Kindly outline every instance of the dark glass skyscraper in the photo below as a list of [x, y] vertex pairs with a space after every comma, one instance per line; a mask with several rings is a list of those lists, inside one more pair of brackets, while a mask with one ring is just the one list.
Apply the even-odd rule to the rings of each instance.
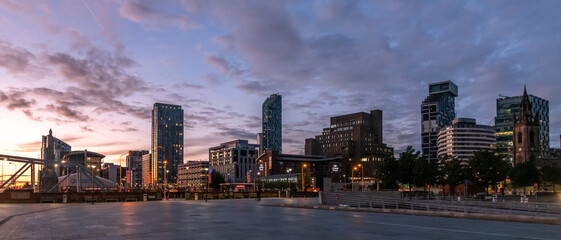
[[[520, 115], [519, 111], [522, 100], [522, 96], [508, 97], [504, 96], [496, 100], [496, 110], [495, 127], [497, 138], [497, 151], [505, 155], [506, 159], [512, 163], [513, 163], [513, 155], [514, 151], [513, 146], [513, 118]], [[549, 150], [549, 101], [530, 94], [528, 96], [531, 106], [532, 114], [537, 115], [539, 122], [539, 135], [540, 147], [543, 157]]]
[[452, 81], [445, 81], [443, 82], [429, 84], [429, 96], [423, 101], [421, 106], [422, 148], [422, 153], [429, 161], [436, 161], [438, 158], [438, 133], [442, 127], [452, 124], [452, 120], [455, 119], [455, 99], [458, 95], [458, 87]]
[[262, 138], [260, 148], [260, 153], [270, 150], [275, 150], [282, 154], [282, 96], [278, 94], [273, 94], [265, 100], [262, 107]]
[[155, 103], [152, 114], [152, 142], [151, 146], [152, 152], [152, 180], [154, 184], [164, 183], [164, 161], [168, 161], [165, 168], [169, 171], [166, 175], [168, 184], [175, 184], [177, 180], [178, 168], [179, 164], [183, 164], [183, 147], [184, 143], [183, 128], [183, 111], [181, 106], [159, 103]]

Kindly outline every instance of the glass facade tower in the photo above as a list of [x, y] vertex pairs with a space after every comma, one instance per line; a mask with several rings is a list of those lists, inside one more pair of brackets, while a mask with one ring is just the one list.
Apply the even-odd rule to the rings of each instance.
[[164, 183], [164, 160], [167, 162], [165, 169], [168, 171], [166, 175], [168, 185], [177, 183], [177, 177], [179, 164], [183, 164], [183, 148], [184, 142], [183, 129], [183, 111], [181, 106], [159, 103], [155, 103], [152, 113], [152, 139], [151, 143], [152, 155], [152, 161], [151, 168], [153, 185], [154, 184]]
[[421, 109], [421, 121], [422, 153], [429, 161], [434, 161], [438, 160], [438, 133], [440, 129], [446, 126], [451, 125], [456, 116], [455, 111], [455, 99], [458, 95], [458, 89], [457, 85], [450, 81], [445, 81], [443, 82], [429, 84], [429, 96], [422, 102]]
[[[513, 120], [515, 116], [519, 116], [520, 105], [522, 101], [522, 96], [516, 96], [514, 97], [501, 97], [496, 100], [496, 110], [495, 127], [497, 138], [497, 151], [505, 156], [508, 161], [512, 163], [513, 161]], [[532, 106], [532, 114], [538, 116], [539, 124], [539, 137], [542, 156], [546, 156], [549, 150], [549, 144], [550, 140], [549, 135], [549, 101], [530, 94], [528, 94], [529, 100]]]
[[278, 94], [273, 94], [265, 100], [262, 107], [262, 131], [261, 138], [262, 138], [259, 152], [263, 153], [270, 150], [279, 151], [277, 152], [282, 153], [282, 96]]

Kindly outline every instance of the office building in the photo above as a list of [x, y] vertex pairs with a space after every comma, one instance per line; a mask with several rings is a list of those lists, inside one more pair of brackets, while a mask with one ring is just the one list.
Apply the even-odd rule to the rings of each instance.
[[260, 145], [261, 145], [259, 152], [260, 153], [271, 150], [277, 151], [282, 154], [282, 96], [278, 94], [273, 94], [265, 100], [262, 107], [262, 129]]
[[[505, 157], [509, 162], [513, 163], [513, 155], [514, 151], [513, 144], [513, 130], [514, 126], [513, 119], [520, 114], [520, 104], [521, 106], [523, 96], [509, 97], [503, 96], [496, 100], [496, 110], [495, 127], [497, 138], [497, 151], [505, 156]], [[545, 155], [549, 148], [549, 101], [530, 94], [528, 94], [528, 99], [531, 106], [532, 115], [536, 115], [539, 122], [539, 143], [541, 150], [540, 155]]]
[[167, 184], [175, 184], [177, 180], [178, 166], [183, 163], [183, 156], [184, 138], [183, 134], [184, 130], [183, 123], [183, 111], [181, 106], [159, 103], [155, 103], [152, 113], [152, 142], [151, 146], [152, 162], [152, 179], [154, 184], [164, 184], [164, 168], [168, 171], [165, 175], [167, 179]]
[[152, 156], [150, 153], [142, 156], [142, 187], [145, 188], [149, 188], [153, 187], [152, 174]]
[[235, 140], [229, 142], [223, 143], [215, 147], [209, 148], [209, 165], [211, 169], [218, 172], [224, 176], [225, 181], [229, 183], [242, 183], [248, 180], [247, 176], [250, 171], [255, 172], [255, 161], [258, 156], [258, 146], [255, 144], [249, 144], [247, 140]]
[[142, 170], [143, 156], [150, 152], [147, 150], [141, 150], [139, 151], [129, 151], [126, 157], [127, 170], [126, 179], [127, 187], [134, 187], [134, 188], [142, 186]]
[[45, 166], [52, 166], [55, 170], [57, 176], [61, 176], [61, 160], [63, 155], [71, 151], [71, 146], [63, 141], [57, 138], [52, 135], [52, 131], [50, 128], [48, 136], [43, 135], [42, 138], [41, 159], [45, 160]]
[[208, 179], [209, 161], [188, 161], [184, 164], [180, 165], [179, 169], [178, 184], [178, 188], [184, 189], [188, 191], [199, 191], [205, 189]]
[[430, 161], [436, 161], [438, 158], [438, 134], [441, 128], [452, 124], [452, 121], [455, 117], [455, 99], [458, 95], [458, 89], [457, 85], [450, 81], [445, 81], [443, 82], [429, 84], [429, 96], [422, 102], [421, 109], [421, 128], [422, 150], [422, 155]]
[[372, 177], [375, 175], [376, 166], [386, 157], [393, 155], [393, 149], [383, 143], [383, 124], [382, 126], [383, 115], [381, 110], [373, 110], [369, 113], [361, 112], [339, 116], [331, 117], [330, 122], [330, 127], [323, 129], [322, 135], [318, 135], [313, 139], [306, 139], [305, 155], [319, 155], [329, 157], [334, 157], [339, 156], [343, 158], [342, 165], [342, 179], [350, 177], [352, 166], [360, 164], [364, 165], [364, 170], [365, 176]]
[[477, 125], [475, 119], [467, 118], [457, 118], [452, 121], [452, 125], [447, 126], [441, 129], [438, 135], [438, 156], [441, 157], [447, 155], [458, 158], [458, 159], [467, 163], [471, 157], [473, 157], [475, 152], [487, 150], [491, 151], [496, 149], [496, 140], [495, 131], [493, 126]]

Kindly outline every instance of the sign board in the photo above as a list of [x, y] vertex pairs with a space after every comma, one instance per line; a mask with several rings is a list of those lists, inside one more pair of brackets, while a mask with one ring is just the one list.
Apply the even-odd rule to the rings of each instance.
[[333, 166], [332, 164], [332, 172], [338, 172], [339, 170], [339, 165], [338, 164], [334, 164]]

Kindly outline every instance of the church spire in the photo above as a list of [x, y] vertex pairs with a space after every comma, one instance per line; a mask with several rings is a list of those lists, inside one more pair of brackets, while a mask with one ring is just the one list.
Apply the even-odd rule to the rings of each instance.
[[526, 85], [524, 85], [524, 91], [521, 102], [520, 106], [519, 117], [519, 121], [520, 123], [525, 122], [525, 123], [532, 122], [534, 121], [534, 117], [532, 113], [532, 105], [529, 99], [526, 88]]
[[49, 129], [49, 135], [53, 136], [52, 135], [52, 129]]

